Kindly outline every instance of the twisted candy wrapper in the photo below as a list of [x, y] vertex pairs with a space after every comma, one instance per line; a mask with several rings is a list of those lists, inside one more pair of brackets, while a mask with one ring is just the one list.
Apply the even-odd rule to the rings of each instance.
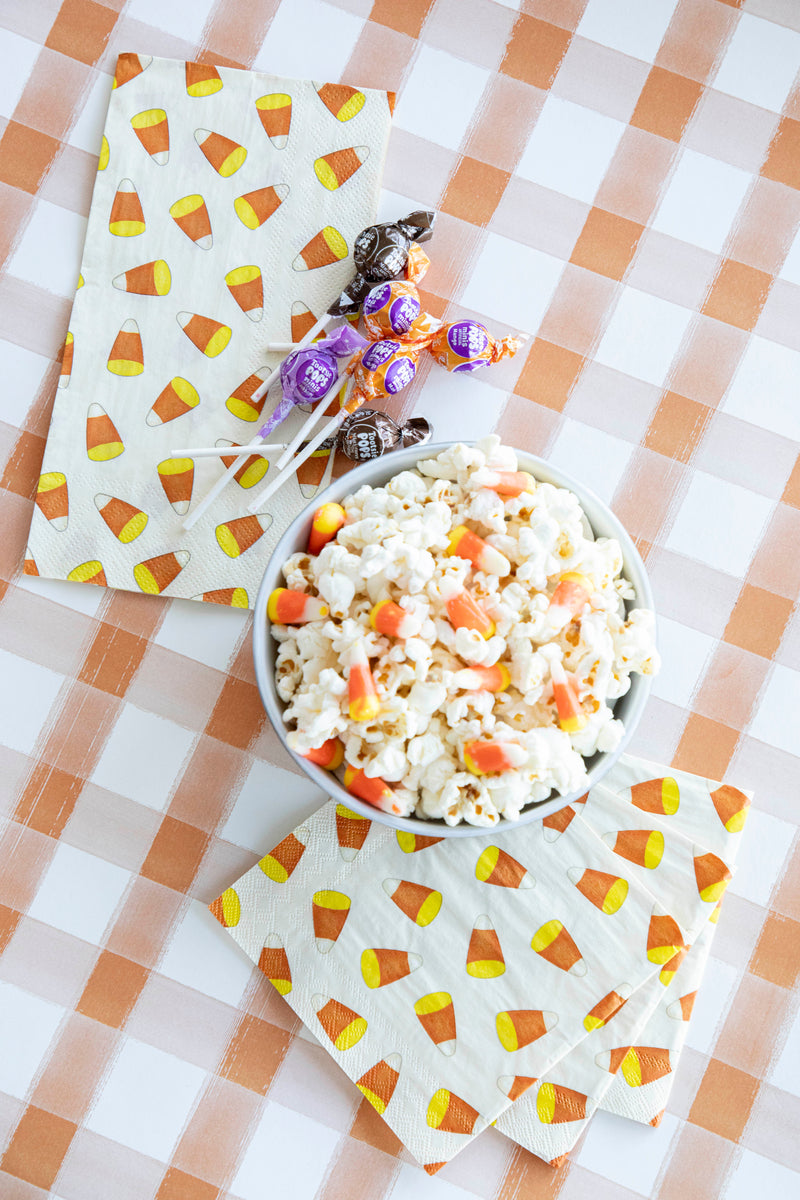
[[411, 213], [402, 221], [377, 224], [366, 228], [357, 236], [352, 251], [357, 274], [327, 311], [332, 316], [346, 316], [358, 312], [369, 290], [376, 284], [397, 278], [406, 270], [410, 256], [413, 264], [415, 258], [410, 253], [413, 244], [426, 241], [432, 236], [435, 212], [421, 210]]
[[345, 324], [323, 339], [307, 347], [290, 353], [282, 365], [280, 375], [283, 397], [267, 421], [259, 431], [259, 436], [266, 436], [288, 416], [294, 406], [302, 404], [314, 404], [326, 394], [339, 376], [340, 368], [339, 359], [348, 358], [368, 345], [367, 341], [349, 325]]

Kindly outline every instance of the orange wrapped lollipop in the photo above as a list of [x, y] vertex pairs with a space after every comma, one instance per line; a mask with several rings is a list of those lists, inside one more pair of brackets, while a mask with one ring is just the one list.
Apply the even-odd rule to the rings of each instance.
[[423, 310], [418, 291], [413, 283], [401, 279], [377, 285], [371, 290], [364, 301], [362, 310], [367, 337], [375, 341], [387, 338], [398, 340], [406, 345], [422, 341], [424, 345], [437, 330], [441, 323]]
[[493, 364], [516, 353], [525, 340], [519, 337], [507, 337], [499, 340], [492, 338], [484, 326], [475, 320], [466, 319], [441, 326], [427, 347], [437, 362], [449, 371], [456, 372], [472, 371], [480, 367]]
[[397, 393], [411, 383], [416, 374], [418, 359], [422, 347], [402, 344], [399, 340], [387, 338], [372, 344], [357, 361], [353, 370], [355, 387], [345, 407], [352, 413], [365, 401], [378, 400]]

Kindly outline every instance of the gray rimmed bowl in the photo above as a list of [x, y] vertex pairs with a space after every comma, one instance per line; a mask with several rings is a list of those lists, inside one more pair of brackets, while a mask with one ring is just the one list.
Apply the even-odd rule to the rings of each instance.
[[[499, 824], [486, 828], [463, 824], [448, 826], [442, 819], [430, 820], [412, 816], [401, 818], [382, 812], [349, 793], [334, 775], [290, 750], [283, 715], [286, 706], [275, 689], [275, 667], [278, 643], [271, 637], [266, 609], [270, 592], [284, 584], [281, 567], [292, 554], [306, 549], [313, 512], [325, 502], [338, 502], [364, 484], [379, 488], [402, 471], [413, 469], [419, 461], [433, 458], [454, 443], [439, 443], [393, 452], [349, 471], [314, 498], [285, 531], [268, 561], [255, 603], [253, 648], [257, 683], [268, 716], [283, 745], [303, 772], [320, 788], [353, 811], [397, 829], [430, 836], [447, 837], [486, 836], [508, 831], [551, 815], [581, 796], [607, 773], [626, 748], [640, 720], [651, 689], [651, 677], [633, 673], [629, 691], [614, 703], [614, 715], [624, 723], [625, 730], [619, 746], [612, 752], [600, 752], [586, 760], [589, 781], [579, 790], [565, 795], [553, 794], [548, 799], [528, 805], [516, 822], [501, 817]], [[623, 574], [635, 586], [636, 602], [631, 607], [654, 608], [652, 592], [643, 561], [619, 519], [593, 492], [571, 476], [534, 455], [516, 449], [520, 469], [528, 471], [538, 480], [571, 490], [577, 497], [596, 537], [613, 537], [620, 543], [623, 559]]]

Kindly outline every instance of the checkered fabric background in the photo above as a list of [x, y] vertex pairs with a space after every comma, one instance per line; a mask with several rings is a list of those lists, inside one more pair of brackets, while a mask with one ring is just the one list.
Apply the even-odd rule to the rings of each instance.
[[[800, 87], [800, 5], [794, 0], [489, 0], [0, 0], [0, 271], [2, 534], [0, 541], [0, 1194], [4, 1200], [132, 1200], [391, 1199], [594, 1200], [796, 1197], [800, 1188], [800, 1018], [800, 855], [797, 806], [800, 618], [793, 607], [800, 583]], [[668, 1111], [656, 1131], [599, 1113], [567, 1164], [554, 1171], [490, 1129], [432, 1180], [411, 1161], [377, 1115], [193, 898], [209, 901], [324, 798], [295, 772], [265, 720], [252, 675], [246, 613], [36, 579], [19, 574], [87, 217], [113, 63], [124, 50], [395, 89], [398, 96], [381, 216], [397, 216], [420, 204], [440, 208], [425, 299], [436, 315], [479, 314], [494, 331], [529, 330], [529, 351], [469, 381], [432, 370], [405, 401], [432, 417], [443, 440], [497, 430], [506, 440], [542, 454], [592, 485], [625, 521], [646, 557], [657, 597], [665, 665], [632, 750], [757, 792], [756, 801]]]

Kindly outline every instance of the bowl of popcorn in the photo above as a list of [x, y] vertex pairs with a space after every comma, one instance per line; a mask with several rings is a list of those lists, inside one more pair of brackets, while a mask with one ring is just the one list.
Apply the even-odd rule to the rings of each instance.
[[619, 520], [593, 492], [540, 458], [508, 447], [493, 435], [472, 444], [414, 446], [371, 460], [333, 483], [287, 529], [269, 561], [255, 604], [254, 655], [258, 686], [269, 718], [294, 760], [311, 779], [347, 808], [402, 830], [433, 836], [472, 836], [543, 819], [584, 795], [613, 765], [631, 738], [643, 711], [658, 664], [652, 594], [643, 562]]

